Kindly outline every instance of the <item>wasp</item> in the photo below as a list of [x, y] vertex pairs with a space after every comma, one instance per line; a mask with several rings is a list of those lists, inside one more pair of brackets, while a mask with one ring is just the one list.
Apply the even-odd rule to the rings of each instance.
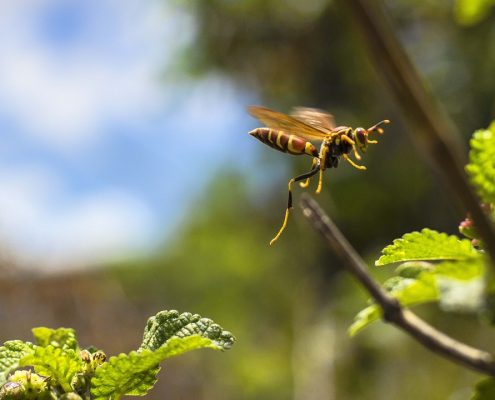
[[[321, 193], [323, 181], [323, 172], [329, 168], [336, 168], [342, 158], [354, 167], [360, 170], [366, 170], [365, 166], [358, 164], [348, 156], [352, 153], [357, 161], [361, 160], [360, 150], [364, 154], [369, 144], [376, 144], [378, 140], [370, 140], [369, 134], [375, 132], [383, 134], [382, 125], [390, 123], [387, 119], [381, 121], [367, 129], [360, 127], [354, 128], [346, 126], [336, 126], [332, 115], [318, 109], [302, 107], [295, 107], [289, 115], [259, 106], [250, 106], [247, 111], [266, 126], [255, 129], [248, 133], [276, 150], [295, 155], [307, 155], [313, 158], [310, 171], [290, 179], [288, 183], [288, 201], [283, 222], [281, 227], [275, 236], [270, 242], [270, 246], [278, 240], [287, 225], [289, 213], [292, 208], [292, 184], [299, 181], [302, 188], [308, 187], [311, 178], [319, 172], [319, 178], [316, 193]], [[312, 142], [320, 142], [319, 150]]]

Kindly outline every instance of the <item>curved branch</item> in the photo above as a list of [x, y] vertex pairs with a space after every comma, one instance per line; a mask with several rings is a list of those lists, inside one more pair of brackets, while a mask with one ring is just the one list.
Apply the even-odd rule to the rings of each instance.
[[317, 202], [308, 195], [304, 194], [301, 201], [303, 213], [309, 220], [312, 225], [324, 238], [341, 259], [345, 268], [365, 287], [377, 304], [381, 307], [384, 320], [402, 329], [430, 350], [455, 362], [487, 375], [495, 376], [495, 361], [491, 354], [467, 345], [452, 338], [431, 326], [408, 309], [403, 309], [396, 299], [392, 297], [384, 290], [378, 284], [370, 275], [366, 264], [336, 226], [320, 207]]
[[362, 38], [369, 51], [371, 61], [387, 83], [397, 102], [402, 108], [404, 114], [415, 129], [413, 139], [418, 142], [419, 146], [441, 173], [455, 194], [462, 202], [466, 210], [470, 212], [495, 268], [495, 227], [480, 206], [480, 202], [467, 180], [463, 167], [457, 129], [429, 92], [404, 49], [398, 40], [389, 22], [385, 16], [379, 1], [371, 0], [340, 0], [341, 4], [349, 9], [351, 15], [362, 34]]

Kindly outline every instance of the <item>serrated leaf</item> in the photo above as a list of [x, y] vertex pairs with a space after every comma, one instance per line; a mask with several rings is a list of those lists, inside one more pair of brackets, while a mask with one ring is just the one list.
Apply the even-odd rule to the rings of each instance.
[[420, 232], [414, 232], [406, 234], [401, 238], [393, 241], [393, 244], [386, 247], [382, 250], [382, 255], [375, 263], [376, 266], [380, 266], [398, 262], [428, 260], [464, 260], [473, 257], [479, 257], [479, 253], [473, 248], [469, 240], [465, 239], [459, 239], [457, 236], [449, 235], [425, 228]]
[[54, 347], [59, 347], [63, 349], [79, 350], [76, 335], [74, 329], [70, 328], [63, 328], [53, 329], [45, 327], [36, 327], [31, 330], [36, 340], [36, 344], [43, 347], [50, 345]]
[[222, 347], [217, 345], [212, 340], [196, 335], [181, 338], [175, 337], [170, 339], [161, 347], [153, 351], [149, 349], [144, 349], [139, 352], [132, 352], [128, 354], [121, 354], [115, 357], [111, 357], [108, 362], [98, 368], [91, 382], [92, 388], [91, 392], [95, 400], [112, 399], [117, 399], [124, 395], [145, 395], [153, 386], [156, 381], [156, 374], [158, 371], [158, 364], [165, 359], [176, 356], [195, 349], [205, 348], [222, 349]]
[[[440, 307], [446, 311], [469, 312], [475, 312], [481, 309], [484, 299], [484, 278], [485, 267], [482, 257], [461, 261], [447, 261], [436, 264], [421, 262], [408, 262], [398, 267], [396, 271], [399, 275], [391, 278], [384, 282], [383, 287], [405, 307], [431, 302], [439, 301]], [[358, 313], [349, 329], [349, 334], [354, 335], [381, 317], [381, 309], [374, 303]]]
[[475, 387], [475, 391], [472, 395], [471, 400], [491, 400], [495, 399], [495, 378], [485, 378], [477, 383]]
[[24, 342], [19, 340], [6, 341], [3, 346], [0, 347], [0, 386], [6, 382], [8, 373], [19, 366], [19, 361], [25, 356], [34, 351], [33, 348], [33, 344], [28, 342]]
[[49, 345], [46, 347], [35, 347], [35, 350], [21, 359], [19, 363], [20, 366], [32, 366], [36, 373], [44, 376], [51, 377], [51, 381], [53, 385], [59, 384], [66, 392], [72, 391], [71, 384], [74, 375], [82, 370], [83, 365], [80, 357], [78, 353], [71, 349], [65, 350]]
[[469, 155], [470, 163], [466, 166], [466, 170], [469, 175], [471, 180], [482, 200], [486, 203], [495, 203], [495, 122], [486, 130], [480, 130], [475, 132], [470, 142], [471, 149]]
[[193, 335], [199, 335], [205, 338], [211, 339], [215, 345], [225, 350], [230, 348], [233, 344], [235, 340], [234, 336], [229, 332], [224, 330], [217, 324], [208, 318], [202, 318], [200, 315], [187, 312], [180, 314], [174, 309], [169, 311], [161, 311], [154, 316], [149, 318], [145, 330], [142, 343], [139, 349], [147, 349], [154, 350], [160, 347], [173, 336], [182, 337], [182, 338]]

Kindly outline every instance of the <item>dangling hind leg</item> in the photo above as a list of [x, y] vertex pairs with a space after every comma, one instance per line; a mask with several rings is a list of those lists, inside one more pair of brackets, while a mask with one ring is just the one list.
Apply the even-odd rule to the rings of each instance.
[[[307, 188], [309, 185], [310, 181], [310, 177], [309, 177], [304, 180], [304, 181], [299, 183], [300, 187], [303, 188]], [[318, 160], [317, 158], [313, 158], [311, 168], [312, 171], [318, 164]]]
[[288, 202], [283, 222], [281, 227], [275, 237], [270, 241], [270, 245], [277, 241], [280, 236], [285, 229], [287, 225], [290, 210], [292, 207], [292, 191], [291, 187], [294, 182], [296, 182], [311, 178], [313, 176], [318, 172], [320, 168], [318, 164], [312, 168], [312, 170], [302, 175], [296, 177], [289, 180], [288, 185]]

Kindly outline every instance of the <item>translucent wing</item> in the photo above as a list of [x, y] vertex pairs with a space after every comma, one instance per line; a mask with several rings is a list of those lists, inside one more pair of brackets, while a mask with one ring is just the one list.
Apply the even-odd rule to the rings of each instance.
[[301, 107], [294, 107], [290, 115], [295, 118], [306, 123], [307, 124], [324, 131], [332, 131], [335, 127], [335, 123], [334, 119], [332, 115], [325, 112], [325, 111], [313, 108]]
[[310, 140], [323, 140], [331, 133], [326, 129], [314, 126], [302, 120], [264, 107], [256, 106], [251, 106], [247, 108], [251, 115], [270, 128], [282, 130], [290, 134], [294, 134], [300, 137]]

